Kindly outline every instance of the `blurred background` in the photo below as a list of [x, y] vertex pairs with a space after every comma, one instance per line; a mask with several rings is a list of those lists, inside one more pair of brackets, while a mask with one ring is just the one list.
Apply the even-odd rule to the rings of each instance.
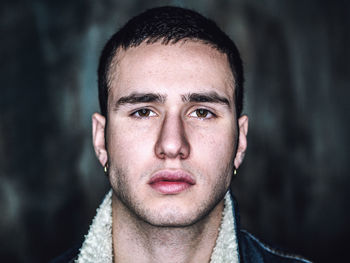
[[91, 114], [98, 110], [96, 69], [100, 51], [109, 37], [131, 17], [148, 8], [168, 4], [192, 8], [213, 19], [233, 38], [242, 54], [246, 72], [245, 112], [250, 116], [249, 145], [245, 161], [233, 183], [233, 190], [239, 202], [243, 227], [269, 243], [281, 246], [318, 262], [340, 262], [345, 260], [350, 232], [349, 149], [350, 47], [350, 3], [345, 1], [310, 0], [306, 1], [215, 0], [170, 1], [144, 0], [63, 0], [59, 1], [37, 0], [2, 0], [0, 4], [1, 39], [0, 44], [0, 149], [0, 254], [1, 262], [46, 262], [82, 240], [101, 200], [109, 187], [102, 169], [95, 158], [91, 142]]

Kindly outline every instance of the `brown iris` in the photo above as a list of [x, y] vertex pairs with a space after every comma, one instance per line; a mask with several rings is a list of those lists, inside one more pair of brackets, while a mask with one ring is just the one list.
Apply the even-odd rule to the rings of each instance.
[[203, 118], [207, 117], [208, 113], [208, 110], [204, 109], [197, 109], [196, 112], [197, 117], [202, 118]]
[[142, 110], [138, 110], [137, 112], [140, 117], [148, 117], [150, 114], [150, 110], [148, 109], [140, 109]]

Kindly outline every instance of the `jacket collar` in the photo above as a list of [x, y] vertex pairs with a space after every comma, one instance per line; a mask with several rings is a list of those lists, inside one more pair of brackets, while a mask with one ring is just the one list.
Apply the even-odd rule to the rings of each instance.
[[[76, 262], [81, 263], [113, 263], [112, 234], [112, 189], [106, 196], [98, 209], [95, 217], [93, 220], [88, 233], [81, 248]], [[221, 263], [228, 262], [232, 263], [239, 262], [238, 235], [237, 236], [238, 217], [235, 213], [235, 201], [228, 191], [225, 196], [225, 206], [223, 212], [221, 225], [219, 229], [219, 234], [214, 248], [212, 253], [210, 263]]]

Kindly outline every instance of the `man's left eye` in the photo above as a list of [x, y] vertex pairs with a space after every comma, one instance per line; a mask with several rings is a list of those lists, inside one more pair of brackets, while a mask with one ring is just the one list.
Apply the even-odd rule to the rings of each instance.
[[206, 109], [198, 109], [194, 111], [190, 114], [190, 117], [194, 117], [204, 119], [208, 119], [216, 116], [210, 111]]

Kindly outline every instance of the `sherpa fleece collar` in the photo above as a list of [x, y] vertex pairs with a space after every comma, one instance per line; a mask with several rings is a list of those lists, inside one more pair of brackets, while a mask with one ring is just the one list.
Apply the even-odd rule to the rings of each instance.
[[[78, 263], [113, 263], [112, 236], [112, 189], [105, 197], [101, 205], [97, 210], [97, 213], [91, 225], [88, 233], [85, 237], [85, 240], [80, 250], [78, 258], [75, 262]], [[238, 263], [238, 247], [236, 233], [234, 228], [235, 224], [234, 214], [232, 200], [230, 193], [228, 191], [225, 196], [225, 205], [221, 224], [218, 237], [212, 254], [210, 263]]]

